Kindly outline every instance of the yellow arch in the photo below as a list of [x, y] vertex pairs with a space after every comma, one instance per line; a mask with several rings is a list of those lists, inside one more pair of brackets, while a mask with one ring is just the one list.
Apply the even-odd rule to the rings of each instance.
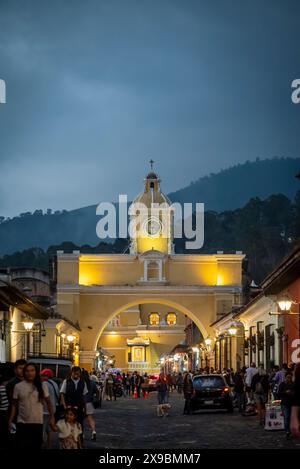
[[203, 324], [197, 316], [191, 311], [184, 306], [171, 300], [159, 298], [147, 298], [145, 299], [132, 301], [128, 303], [123, 305], [113, 312], [109, 317], [105, 324], [97, 335], [96, 340], [94, 344], [93, 350], [97, 351], [97, 345], [102, 334], [104, 330], [108, 324], [116, 315], [120, 314], [125, 311], [140, 304], [148, 304], [152, 303], [165, 305], [170, 307], [179, 311], [183, 314], [189, 317], [196, 325], [199, 329], [203, 336], [203, 337], [207, 337], [209, 335], [207, 330]]

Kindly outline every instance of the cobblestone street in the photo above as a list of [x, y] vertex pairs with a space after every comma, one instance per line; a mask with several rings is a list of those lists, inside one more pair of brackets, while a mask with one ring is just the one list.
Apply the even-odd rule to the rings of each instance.
[[89, 431], [85, 431], [85, 448], [114, 448], [169, 449], [200, 449], [211, 448], [222, 449], [226, 448], [233, 449], [237, 448], [245, 449], [249, 448], [270, 449], [300, 449], [300, 441], [287, 440], [283, 431], [267, 431], [260, 427], [255, 417], [243, 417], [235, 410], [233, 415], [222, 412], [211, 411], [187, 416], [182, 414], [183, 404], [183, 398], [174, 393], [169, 397], [172, 407], [169, 418], [159, 418], [156, 414], [156, 393], [152, 393], [148, 399], [121, 398], [114, 402], [104, 401], [101, 409], [95, 411], [97, 426], [97, 442], [88, 441]]

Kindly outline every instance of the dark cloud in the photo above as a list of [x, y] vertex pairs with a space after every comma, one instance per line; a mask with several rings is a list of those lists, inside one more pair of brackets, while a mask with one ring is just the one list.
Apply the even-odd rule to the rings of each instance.
[[0, 105], [0, 169], [1, 173], [0, 214], [10, 215], [37, 208], [74, 208], [104, 200], [116, 199], [120, 191], [133, 196], [139, 191], [150, 155], [155, 161], [166, 191], [174, 190], [209, 172], [256, 157], [299, 156], [299, 140], [298, 135], [300, 107], [290, 104], [291, 81], [300, 76], [299, 47], [299, 31], [300, 3], [296, 0], [209, 1], [149, 0], [26, 1], [0, 0], [0, 77], [7, 81], [7, 105]]

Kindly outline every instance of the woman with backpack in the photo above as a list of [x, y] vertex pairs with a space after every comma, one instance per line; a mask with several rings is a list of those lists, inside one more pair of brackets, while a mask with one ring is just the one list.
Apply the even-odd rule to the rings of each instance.
[[269, 383], [269, 379], [266, 370], [260, 365], [257, 373], [253, 377], [251, 383], [251, 389], [253, 393], [256, 406], [258, 414], [258, 417], [260, 425], [264, 425], [265, 421], [265, 406], [268, 400], [269, 388], [270, 388]]

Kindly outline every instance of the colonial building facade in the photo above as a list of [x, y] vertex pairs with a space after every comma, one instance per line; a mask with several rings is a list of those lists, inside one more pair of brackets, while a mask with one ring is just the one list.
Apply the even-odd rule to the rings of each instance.
[[214, 328], [216, 338], [215, 357], [216, 365], [219, 369], [232, 367], [236, 369], [247, 366], [252, 362], [263, 365], [268, 370], [277, 365], [284, 363], [290, 364], [300, 362], [300, 341], [299, 337], [300, 325], [300, 248], [297, 248], [288, 256], [262, 281], [260, 293], [247, 304], [235, 311], [230, 312], [210, 325]]
[[[152, 170], [145, 178], [143, 191], [134, 202], [143, 203], [149, 212], [136, 225], [136, 231], [131, 240], [130, 254], [83, 254], [77, 251], [68, 254], [61, 251], [57, 252], [57, 310], [62, 316], [78, 326], [76, 335], [79, 345], [79, 364], [88, 369], [94, 366], [95, 360], [101, 347], [114, 357], [114, 366], [121, 368], [125, 371], [138, 369], [149, 372], [160, 370], [160, 357], [183, 341], [188, 318], [195, 323], [204, 339], [211, 337], [213, 343], [215, 329], [210, 325], [241, 303], [242, 283], [242, 263], [244, 255], [239, 252], [232, 254], [178, 254], [174, 253], [173, 224], [173, 212], [171, 203], [161, 190], [159, 177]], [[158, 203], [164, 203], [164, 212], [155, 217], [152, 216], [152, 207]], [[214, 354], [212, 345], [208, 359], [213, 366]], [[137, 214], [131, 212], [130, 217], [132, 221]], [[162, 226], [167, 219], [166, 231]]]

